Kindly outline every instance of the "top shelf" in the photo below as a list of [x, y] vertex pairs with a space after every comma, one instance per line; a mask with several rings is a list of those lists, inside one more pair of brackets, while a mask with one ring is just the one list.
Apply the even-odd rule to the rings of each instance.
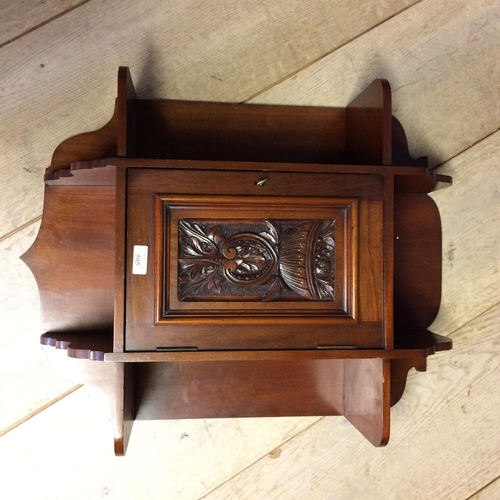
[[345, 108], [331, 107], [286, 106], [137, 99], [128, 68], [120, 67], [118, 78], [118, 94], [114, 114], [109, 123], [98, 131], [69, 138], [57, 147], [47, 173], [51, 174], [60, 169], [69, 169], [72, 163], [112, 157], [183, 160], [220, 162], [245, 162], [335, 165], [426, 166], [426, 158], [414, 160], [410, 157], [404, 130], [392, 114], [390, 84], [385, 80], [376, 80]]

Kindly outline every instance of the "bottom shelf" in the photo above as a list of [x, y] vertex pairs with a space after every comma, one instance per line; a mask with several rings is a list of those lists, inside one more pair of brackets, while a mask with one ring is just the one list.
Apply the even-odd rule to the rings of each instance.
[[437, 351], [451, 348], [451, 340], [424, 331], [411, 336], [412, 340], [399, 349], [272, 351], [221, 351], [137, 353], [117, 353], [105, 352], [111, 346], [112, 332], [79, 332], [43, 334], [41, 343], [57, 349], [46, 348], [49, 359], [59, 357], [59, 362], [51, 363], [56, 372], [60, 366], [61, 349], [67, 349], [62, 376], [98, 387], [109, 401], [115, 428], [115, 454], [124, 455], [133, 419], [146, 420], [198, 418], [213, 418], [344, 415], [374, 446], [384, 446], [389, 439], [390, 407], [398, 402], [404, 391], [408, 371], [413, 367], [425, 372], [427, 356]]

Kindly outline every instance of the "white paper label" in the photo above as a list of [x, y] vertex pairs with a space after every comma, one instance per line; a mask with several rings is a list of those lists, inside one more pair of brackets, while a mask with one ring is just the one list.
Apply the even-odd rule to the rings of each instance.
[[132, 274], [141, 275], [146, 275], [147, 273], [148, 248], [148, 246], [140, 245], [134, 245], [133, 254], [133, 263]]

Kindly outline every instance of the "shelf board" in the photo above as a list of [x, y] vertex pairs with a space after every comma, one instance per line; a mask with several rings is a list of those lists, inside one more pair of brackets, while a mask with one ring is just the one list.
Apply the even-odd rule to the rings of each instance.
[[104, 361], [111, 362], [189, 362], [216, 361], [290, 361], [332, 359], [392, 359], [396, 360], [425, 358], [437, 351], [433, 345], [427, 348], [413, 349], [322, 349], [296, 350], [242, 350], [220, 351], [216, 350], [206, 351], [172, 351], [108, 353], [104, 354]]

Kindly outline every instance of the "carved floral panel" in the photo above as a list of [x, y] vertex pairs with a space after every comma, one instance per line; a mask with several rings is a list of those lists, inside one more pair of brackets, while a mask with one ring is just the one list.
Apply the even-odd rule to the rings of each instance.
[[333, 301], [335, 286], [335, 220], [299, 220], [287, 221], [279, 220], [244, 221], [221, 223], [188, 219], [179, 219], [179, 263], [178, 297], [181, 301], [196, 300], [216, 296], [232, 296], [264, 301], [281, 300], [300, 300]]

